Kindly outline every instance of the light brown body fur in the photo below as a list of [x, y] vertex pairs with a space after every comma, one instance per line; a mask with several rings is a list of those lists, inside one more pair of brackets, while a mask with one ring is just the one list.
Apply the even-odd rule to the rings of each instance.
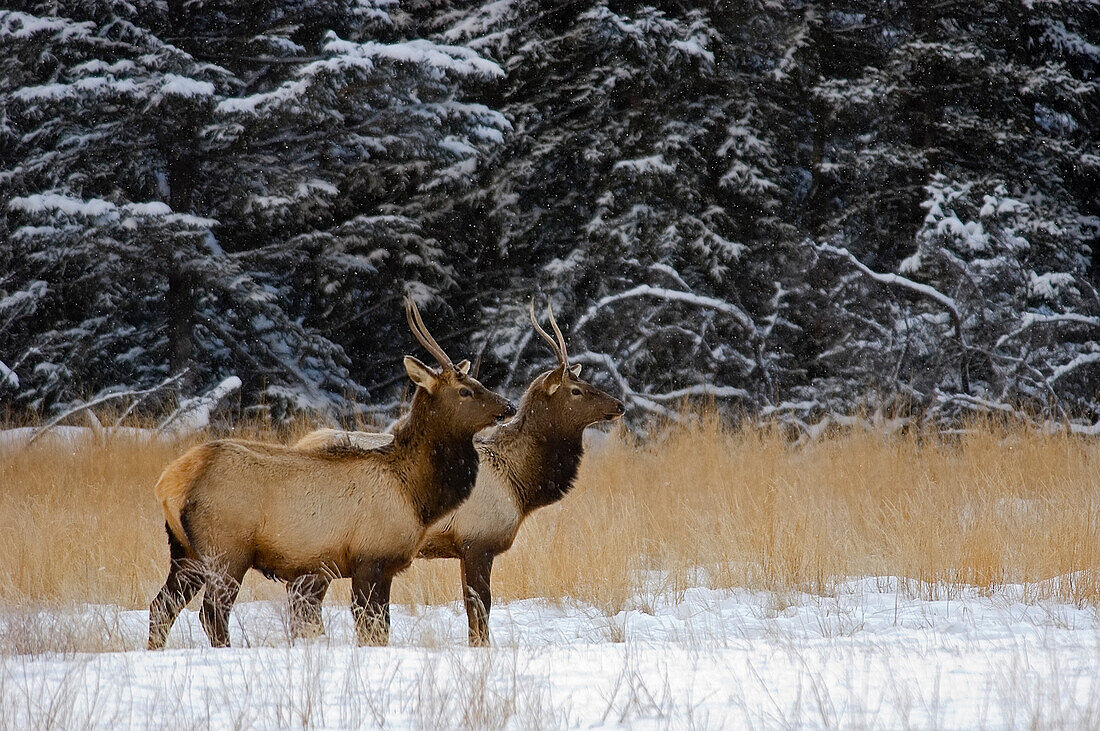
[[[402, 448], [335, 456], [322, 451], [308, 454], [288, 447], [224, 440], [195, 447], [166, 469], [156, 489], [174, 533], [195, 556], [221, 556], [228, 565], [247, 559], [253, 568], [288, 582], [320, 566], [341, 576], [350, 576], [354, 570], [353, 559], [359, 556], [412, 556], [425, 532], [412, 493], [430, 479], [424, 459], [419, 476], [408, 472], [427, 447], [406, 442]], [[186, 505], [189, 530], [183, 528], [181, 516], [173, 509]]]
[[[457, 558], [461, 560], [471, 645], [488, 644], [488, 616], [491, 605], [490, 576], [493, 558], [511, 547], [525, 518], [538, 508], [560, 500], [572, 486], [583, 451], [582, 436], [584, 428], [592, 423], [619, 418], [624, 410], [622, 403], [576, 377], [580, 366], [569, 367], [562, 352], [562, 366], [537, 377], [524, 394], [516, 417], [474, 441], [480, 458], [477, 479], [469, 498], [457, 509], [431, 526], [418, 555], [425, 558]], [[308, 590], [291, 595], [294, 618], [303, 618], [316, 631], [321, 630], [320, 604], [329, 581], [314, 578]], [[323, 430], [309, 434], [294, 446], [299, 449], [322, 448], [327, 444], [371, 446], [387, 436], [365, 432], [342, 432]]]

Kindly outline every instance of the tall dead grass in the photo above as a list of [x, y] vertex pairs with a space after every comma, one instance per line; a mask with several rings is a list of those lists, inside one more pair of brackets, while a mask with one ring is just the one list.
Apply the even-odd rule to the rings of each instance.
[[[629, 601], [701, 585], [829, 592], [836, 580], [853, 575], [907, 576], [916, 591], [942, 591], [967, 584], [994, 591], [1003, 583], [1028, 583], [1036, 596], [1052, 595], [1079, 603], [1100, 604], [1100, 443], [1064, 435], [1044, 435], [983, 424], [950, 439], [860, 432], [832, 435], [795, 447], [775, 428], [731, 428], [714, 416], [702, 416], [685, 425], [654, 429], [645, 440], [617, 432], [584, 460], [576, 489], [560, 504], [540, 511], [525, 525], [514, 548], [496, 561], [493, 594], [501, 599], [531, 597], [574, 598], [615, 612]], [[0, 454], [0, 604], [111, 603], [134, 608], [145, 607], [162, 583], [168, 565], [163, 519], [151, 489], [162, 467], [188, 445], [120, 440], [90, 441], [73, 448], [45, 444]], [[433, 603], [459, 598], [456, 561], [417, 562], [395, 585], [395, 601]], [[250, 575], [243, 598], [282, 598], [282, 586]], [[347, 586], [339, 586], [332, 600], [347, 601]]]

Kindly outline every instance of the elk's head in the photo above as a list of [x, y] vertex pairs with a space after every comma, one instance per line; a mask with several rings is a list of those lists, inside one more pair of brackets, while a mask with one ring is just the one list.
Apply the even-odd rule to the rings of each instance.
[[515, 407], [505, 398], [487, 389], [469, 373], [471, 363], [467, 360], [454, 364], [428, 331], [413, 300], [406, 296], [405, 309], [409, 325], [415, 337], [438, 361], [440, 370], [433, 369], [412, 356], [405, 356], [404, 363], [408, 376], [417, 386], [417, 394], [428, 401], [426, 405], [435, 420], [447, 425], [457, 433], [472, 434], [516, 413]]
[[579, 432], [589, 425], [599, 422], [619, 419], [626, 411], [622, 402], [579, 378], [581, 364], [570, 365], [564, 337], [554, 318], [552, 307], [548, 304], [549, 322], [554, 332], [554, 338], [537, 322], [532, 301], [530, 308], [530, 315], [534, 328], [549, 345], [559, 361], [558, 367], [542, 374], [531, 384], [524, 397], [525, 405], [549, 419], [558, 430]]

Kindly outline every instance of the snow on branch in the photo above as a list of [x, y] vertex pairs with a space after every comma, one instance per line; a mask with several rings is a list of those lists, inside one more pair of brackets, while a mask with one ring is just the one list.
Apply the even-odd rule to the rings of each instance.
[[499, 65], [465, 46], [439, 44], [423, 38], [398, 43], [358, 42], [341, 39], [330, 31], [326, 39], [324, 51], [346, 57], [369, 59], [383, 59], [427, 66], [442, 71], [451, 72], [461, 75], [479, 75], [489, 77], [504, 77], [504, 71]]
[[627, 380], [618, 369], [609, 355], [588, 351], [570, 355], [570, 361], [601, 366], [606, 369], [619, 386], [626, 400], [647, 410], [675, 420], [679, 420], [677, 413], [661, 404], [695, 396], [705, 396], [717, 398], [750, 398], [750, 394], [745, 389], [707, 384], [698, 384], [663, 393], [639, 393], [632, 389]]
[[213, 409], [221, 400], [241, 387], [242, 383], [240, 378], [236, 376], [230, 376], [206, 393], [200, 396], [182, 400], [176, 410], [158, 426], [158, 431], [167, 431], [171, 426], [173, 431], [194, 431], [204, 428], [209, 424], [210, 414]]
[[0, 361], [0, 386], [7, 385], [18, 390], [19, 384], [19, 379], [16, 373], [2, 361]]
[[618, 384], [623, 394], [624, 399], [647, 410], [675, 420], [678, 420], [675, 412], [659, 404], [645, 395], [639, 394], [632, 389], [626, 379], [618, 369], [609, 355], [587, 351], [579, 354], [570, 354], [570, 362], [596, 365], [604, 367]]
[[[949, 314], [957, 341], [964, 352], [970, 349], [963, 335], [962, 319], [958, 305], [955, 300], [932, 287], [893, 273], [882, 273], [874, 271], [861, 262], [858, 258], [845, 248], [822, 243], [814, 243], [818, 249], [844, 258], [856, 268], [859, 272], [877, 282], [891, 286], [905, 289], [941, 305]], [[967, 358], [963, 357], [959, 363], [959, 379], [963, 392], [969, 392], [970, 386], [967, 365]]]
[[709, 384], [698, 384], [659, 394], [645, 394], [650, 400], [662, 402], [675, 401], [686, 397], [703, 396], [725, 399], [734, 398], [749, 399], [750, 395], [747, 390], [728, 386], [717, 386]]
[[647, 297], [685, 303], [721, 312], [731, 316], [746, 331], [751, 334], [756, 332], [755, 324], [745, 311], [734, 304], [714, 298], [683, 291], [646, 285], [640, 285], [631, 289], [603, 297], [592, 305], [578, 320], [574, 327], [577, 332], [594, 318], [600, 309], [620, 300], [641, 297]]
[[1036, 325], [1047, 324], [1069, 324], [1084, 325], [1094, 327], [1100, 327], [1100, 318], [1080, 314], [1071, 312], [1049, 315], [1027, 312], [1021, 318], [1020, 324], [1015, 330], [1000, 337], [997, 341], [995, 347], [999, 347], [1010, 340], [1018, 336], [1028, 329]]
[[[295, 72], [294, 76], [272, 90], [241, 97], [223, 99], [217, 106], [217, 112], [224, 114], [260, 115], [288, 106], [297, 108], [309, 105], [308, 96], [317, 82], [327, 74], [345, 74], [352, 71], [367, 73], [376, 70], [376, 61], [413, 64], [435, 73], [479, 77], [502, 77], [504, 73], [499, 65], [481, 56], [471, 49], [458, 46], [445, 45], [422, 39], [390, 44], [371, 41], [358, 42], [341, 39], [330, 31], [326, 37], [324, 51], [331, 55], [310, 61]], [[486, 109], [486, 112], [503, 120], [504, 116]]]
[[1047, 379], [1047, 383], [1051, 384], [1068, 374], [1085, 365], [1096, 363], [1100, 363], [1100, 352], [1093, 352], [1080, 355], [1068, 363], [1062, 365], [1055, 368], [1051, 376]]
[[958, 306], [955, 300], [932, 287], [892, 273], [882, 273], [873, 271], [863, 263], [845, 248], [837, 247], [827, 244], [815, 244], [819, 249], [845, 258], [862, 273], [877, 282], [906, 289], [932, 300], [943, 306], [951, 315], [957, 330], [961, 331], [960, 327], [961, 319]]
[[12, 198], [8, 205], [9, 209], [33, 216], [60, 216], [97, 219], [109, 223], [121, 222], [124, 226], [132, 224], [131, 218], [153, 219], [160, 218], [163, 222], [179, 224], [199, 229], [209, 229], [219, 224], [218, 220], [173, 211], [169, 205], [160, 201], [134, 202], [118, 205], [100, 198], [78, 198], [57, 193], [51, 191]]

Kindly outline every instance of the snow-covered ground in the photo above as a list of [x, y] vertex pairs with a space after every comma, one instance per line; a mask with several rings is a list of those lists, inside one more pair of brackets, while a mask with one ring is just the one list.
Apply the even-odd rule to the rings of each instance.
[[[638, 598], [631, 609], [610, 616], [591, 606], [530, 600], [500, 604], [493, 610], [494, 649], [465, 648], [465, 620], [458, 603], [440, 607], [395, 606], [393, 634], [389, 648], [354, 647], [348, 608], [325, 607], [329, 636], [292, 645], [287, 638], [285, 608], [278, 603], [246, 602], [234, 609], [231, 650], [210, 650], [193, 611], [184, 612], [165, 652], [144, 652], [146, 613], [102, 607], [45, 615], [7, 609], [0, 624], [0, 725], [11, 727], [220, 727], [495, 727], [774, 728], [807, 727], [943, 728], [1096, 727], [1100, 724], [1100, 623], [1096, 609], [1036, 598], [1035, 587], [1005, 586], [986, 596], [976, 590], [932, 589], [886, 577], [845, 582], [832, 596], [702, 589]], [[90, 642], [110, 652], [81, 652]]]

